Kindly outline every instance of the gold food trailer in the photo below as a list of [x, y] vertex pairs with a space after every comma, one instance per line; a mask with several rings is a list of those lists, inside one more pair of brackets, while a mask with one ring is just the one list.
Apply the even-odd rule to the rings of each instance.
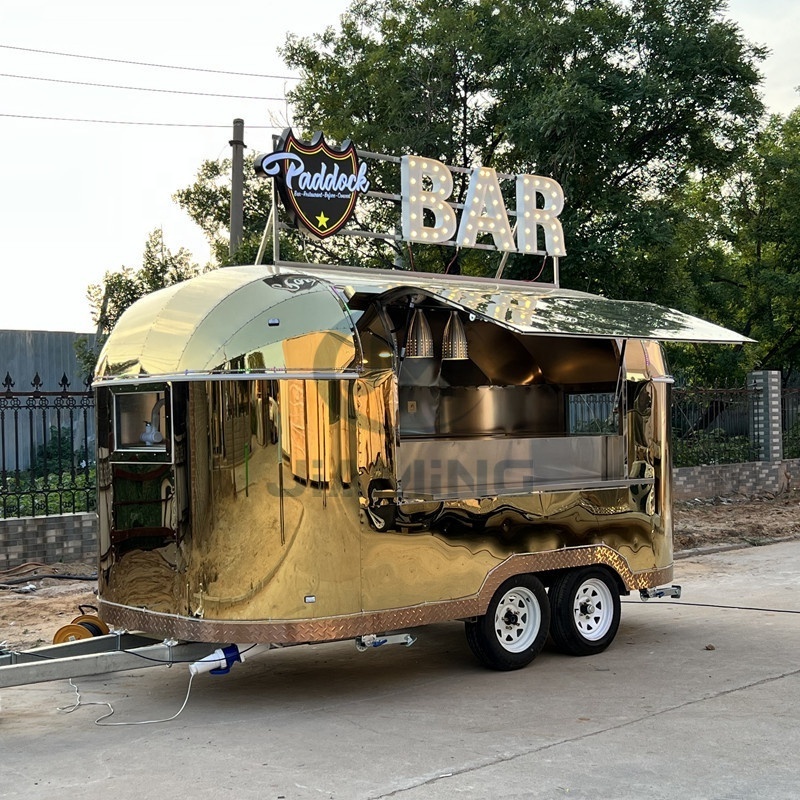
[[550, 636], [556, 648], [578, 656], [601, 652], [613, 641], [620, 622], [620, 596], [635, 591], [654, 594], [673, 577], [670, 434], [670, 379], [660, 341], [742, 342], [744, 337], [710, 323], [652, 304], [611, 300], [542, 283], [282, 262], [272, 264], [219, 269], [144, 297], [124, 313], [101, 352], [96, 375], [99, 505], [99, 615], [110, 626], [191, 642], [289, 644], [355, 639], [361, 647], [380, 644], [425, 624], [463, 619], [469, 646], [483, 664], [502, 671], [528, 665]]

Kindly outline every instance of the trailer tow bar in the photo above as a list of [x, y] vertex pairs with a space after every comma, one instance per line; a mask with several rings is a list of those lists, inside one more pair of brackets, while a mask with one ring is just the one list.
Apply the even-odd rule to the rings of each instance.
[[208, 656], [210, 650], [224, 645], [196, 642], [160, 641], [144, 634], [131, 633], [119, 631], [104, 635], [21, 651], [0, 648], [0, 688], [5, 688], [55, 680], [60, 680], [156, 666], [171, 666], [177, 663], [191, 663]]
[[643, 601], [651, 599], [661, 598], [665, 597], [680, 598], [682, 590], [680, 585], [673, 585], [669, 587], [659, 587], [640, 590], [640, 596]]
[[391, 634], [385, 635], [370, 634], [356, 637], [355, 642], [356, 649], [360, 652], [364, 652], [372, 648], [376, 648], [386, 644], [400, 644], [409, 647], [417, 640], [409, 634]]

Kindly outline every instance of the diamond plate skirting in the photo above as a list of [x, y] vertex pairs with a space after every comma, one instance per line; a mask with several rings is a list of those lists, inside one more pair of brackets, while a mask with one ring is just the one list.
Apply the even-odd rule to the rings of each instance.
[[633, 573], [621, 553], [603, 544], [532, 554], [512, 556], [490, 572], [477, 595], [467, 598], [339, 617], [297, 620], [218, 620], [195, 618], [149, 611], [100, 600], [98, 613], [106, 623], [115, 627], [188, 641], [293, 644], [331, 641], [354, 638], [359, 635], [404, 629], [434, 623], [479, 616], [484, 613], [495, 591], [507, 578], [524, 573], [538, 573], [592, 565], [606, 565], [618, 573], [628, 591], [649, 588], [665, 584], [672, 580], [673, 566]]

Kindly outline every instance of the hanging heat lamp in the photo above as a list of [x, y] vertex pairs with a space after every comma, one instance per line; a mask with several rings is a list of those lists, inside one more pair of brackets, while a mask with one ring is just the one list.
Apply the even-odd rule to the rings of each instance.
[[429, 324], [421, 309], [417, 308], [413, 313], [406, 344], [405, 358], [433, 358], [434, 353], [433, 348], [433, 340]]
[[451, 309], [449, 318], [444, 331], [442, 346], [442, 360], [468, 360], [468, 344], [463, 325], [457, 311]]

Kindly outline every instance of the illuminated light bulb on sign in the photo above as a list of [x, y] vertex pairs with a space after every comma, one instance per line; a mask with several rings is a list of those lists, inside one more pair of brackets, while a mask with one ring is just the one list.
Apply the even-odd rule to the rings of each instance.
[[[460, 246], [477, 246], [479, 236], [492, 237], [495, 248], [502, 251], [557, 256], [565, 255], [562, 227], [558, 217], [564, 206], [563, 190], [557, 182], [539, 176], [523, 174], [516, 176], [516, 220], [526, 220], [526, 224], [517, 226], [515, 241], [496, 171], [488, 167], [478, 167], [472, 171], [461, 215], [448, 201], [453, 192], [453, 176], [446, 165], [434, 159], [406, 156], [401, 159], [401, 216], [403, 237], [407, 240], [433, 244], [453, 241]], [[433, 224], [425, 225], [426, 219]]]
[[[543, 255], [564, 256], [566, 251], [558, 243], [563, 240], [563, 233], [561, 224], [557, 217], [563, 209], [564, 197], [562, 187], [554, 181], [541, 179], [535, 176], [518, 175], [516, 180], [517, 210], [533, 207], [534, 224], [530, 227], [521, 227], [517, 233], [517, 246], [520, 251]], [[538, 232], [540, 228], [544, 239], [544, 249], [540, 248]], [[542, 205], [547, 205], [546, 209], [537, 207], [537, 201], [541, 197]], [[531, 196], [529, 188], [531, 180], [535, 188]], [[544, 190], [549, 190], [546, 197]]]
[[[445, 200], [453, 191], [453, 180], [450, 171], [438, 162], [404, 156], [401, 160], [401, 192], [403, 197], [401, 218], [403, 235], [406, 239], [435, 243], [452, 240], [455, 231], [455, 211]], [[423, 172], [425, 172], [425, 180], [430, 183], [430, 189], [411, 196], [411, 187], [423, 182]], [[423, 220], [425, 208], [433, 214], [433, 226], [427, 226], [417, 222]]]
[[[511, 234], [505, 204], [488, 197], [491, 193], [499, 196], [501, 192], [495, 169], [483, 167], [473, 172], [468, 189], [465, 206], [471, 207], [470, 220], [475, 226], [478, 234], [487, 233], [492, 236], [495, 246], [499, 250], [516, 250]], [[474, 240], [467, 237], [467, 221], [463, 215], [456, 239], [457, 244], [466, 246]]]

